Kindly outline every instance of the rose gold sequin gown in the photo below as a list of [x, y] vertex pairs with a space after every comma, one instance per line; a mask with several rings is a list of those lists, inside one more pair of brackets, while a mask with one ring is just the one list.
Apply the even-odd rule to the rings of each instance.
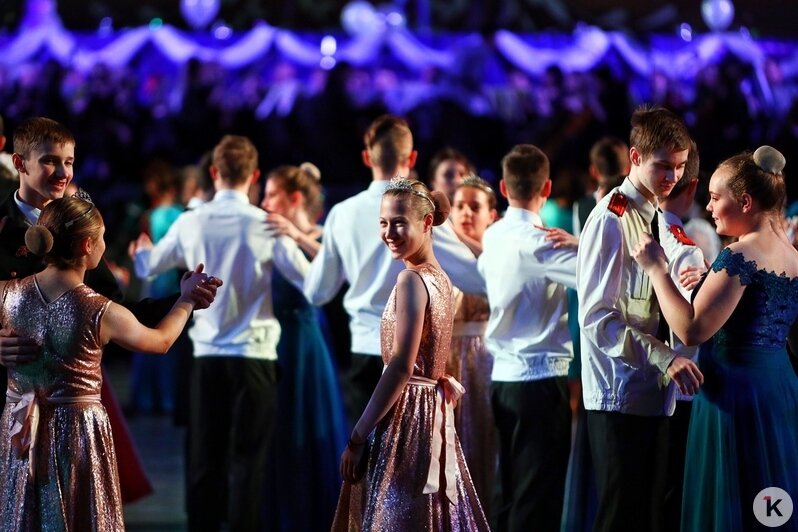
[[474, 294], [465, 294], [455, 288], [454, 322], [450, 355], [445, 370], [461, 383], [467, 392], [458, 402], [455, 412], [455, 426], [472, 479], [484, 511], [488, 514], [497, 464], [497, 454], [495, 426], [491, 402], [491, 379], [493, 359], [485, 346], [485, 336], [490, 309], [486, 297]]
[[[99, 339], [100, 321], [110, 301], [84, 285], [76, 286], [48, 304], [44, 299], [32, 276], [7, 283], [0, 307], [1, 327], [12, 329], [16, 334], [36, 339], [43, 348], [37, 361], [9, 371], [7, 401], [0, 423], [0, 526], [0, 530], [109, 531], [124, 530], [116, 460], [108, 418], [99, 398], [102, 379], [100, 366], [102, 351]], [[35, 443], [26, 451], [11, 443], [11, 436], [15, 422], [12, 411], [26, 395], [36, 395], [30, 406], [38, 405], [39, 415], [38, 428], [33, 431]]]
[[[447, 484], [443, 464], [439, 478], [440, 487], [436, 492], [424, 494], [432, 459], [433, 424], [440, 405], [440, 385], [418, 385], [411, 382], [406, 385], [393, 407], [378, 424], [370, 441], [367, 470], [362, 480], [355, 484], [343, 483], [332, 531], [409, 531], [485, 531], [489, 528], [473, 485], [459, 442], [454, 434], [451, 443], [455, 458], [451, 485]], [[422, 338], [415, 365], [414, 376], [428, 379], [433, 383], [442, 379], [450, 348], [453, 310], [451, 285], [444, 272], [431, 265], [423, 265], [414, 269], [425, 283], [430, 299], [424, 321]], [[385, 309], [381, 324], [382, 360], [387, 364], [391, 358], [396, 318], [396, 293], [394, 288]], [[447, 494], [446, 487], [451, 489], [455, 504]]]

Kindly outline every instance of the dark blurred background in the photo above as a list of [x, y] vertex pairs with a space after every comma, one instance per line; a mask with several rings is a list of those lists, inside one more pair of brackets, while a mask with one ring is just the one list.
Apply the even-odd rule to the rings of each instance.
[[[501, 29], [523, 32], [544, 30], [571, 31], [579, 21], [607, 29], [623, 29], [643, 34], [650, 32], [672, 32], [683, 22], [705, 30], [698, 0], [648, 0], [644, 1], [616, 0], [428, 0], [421, 2], [406, 0], [392, 3], [403, 8], [411, 28], [438, 31], [473, 31], [489, 33]], [[290, 29], [325, 30], [339, 27], [341, 10], [347, 4], [347, 0], [221, 0], [218, 17], [237, 30], [249, 29], [256, 20], [264, 20], [273, 25]], [[168, 24], [187, 29], [191, 27], [181, 15], [180, 2], [176, 0], [59, 0], [57, 10], [65, 25], [70, 29], [88, 31], [96, 29], [103, 18], [110, 17], [119, 28], [143, 25], [158, 17]], [[755, 35], [789, 38], [796, 37], [795, 23], [798, 13], [794, 0], [734, 0], [735, 24], [748, 27]], [[3, 29], [14, 30], [23, 15], [25, 0], [2, 0], [0, 14]]]
[[[177, 176], [185, 175], [225, 132], [249, 135], [260, 151], [262, 172], [280, 165], [311, 161], [320, 167], [329, 205], [367, 186], [370, 172], [360, 162], [361, 135], [372, 118], [389, 111], [409, 119], [419, 153], [418, 176], [426, 180], [431, 156], [446, 145], [462, 150], [486, 180], [498, 182], [500, 158], [517, 142], [537, 143], [551, 158], [556, 200], [564, 207], [584, 193], [589, 146], [608, 133], [627, 140], [631, 111], [640, 104], [663, 104], [683, 116], [699, 144], [703, 172], [710, 173], [721, 159], [768, 142], [785, 152], [791, 200], [798, 195], [789, 174], [798, 153], [798, 39], [793, 28], [798, 14], [795, 0], [614, 1], [604, 0], [400, 0], [389, 3], [299, 0], [288, 2], [243, 0], [30, 0], [0, 1], [0, 109], [9, 138], [17, 122], [31, 116], [45, 115], [65, 123], [78, 137], [75, 181], [90, 192], [102, 207], [109, 229], [109, 258], [123, 260], [127, 241], [138, 233], [137, 217], [150, 206], [142, 183], [150, 165], [167, 168]], [[272, 43], [258, 52], [255, 35], [268, 35]]]

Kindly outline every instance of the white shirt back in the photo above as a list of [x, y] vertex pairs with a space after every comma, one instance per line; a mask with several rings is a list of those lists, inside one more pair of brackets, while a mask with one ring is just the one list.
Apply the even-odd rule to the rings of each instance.
[[250, 204], [246, 196], [231, 190], [218, 191], [213, 200], [193, 210], [183, 213], [153, 249], [138, 251], [135, 262], [138, 276], [154, 275], [172, 267], [192, 268], [201, 263], [205, 264], [205, 271], [222, 279], [225, 283], [218, 290], [214, 303], [207, 309], [195, 311], [194, 324], [189, 333], [194, 345], [194, 356], [238, 356], [261, 359], [276, 360], [276, 346], [279, 339], [280, 327], [273, 313], [271, 283], [273, 265], [294, 285], [301, 288], [303, 278], [309, 267], [309, 263], [292, 239], [285, 237], [275, 238], [265, 223], [266, 212]]
[[478, 261], [479, 270], [486, 282], [487, 294], [491, 311], [486, 334], [486, 346], [494, 358], [492, 380], [508, 382], [529, 381], [566, 375], [573, 356], [572, 341], [568, 327], [568, 307], [566, 287], [574, 288], [576, 284], [576, 251], [571, 249], [555, 249], [552, 243], [546, 240], [546, 233], [533, 225], [543, 225], [539, 215], [531, 211], [510, 207], [503, 218], [489, 227], [483, 237], [483, 252]]

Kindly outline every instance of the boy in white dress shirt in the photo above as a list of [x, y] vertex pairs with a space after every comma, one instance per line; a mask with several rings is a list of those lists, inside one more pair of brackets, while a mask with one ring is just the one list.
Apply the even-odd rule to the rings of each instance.
[[583, 394], [598, 492], [598, 512], [594, 526], [595, 531], [643, 530], [656, 532], [663, 529], [663, 509], [668, 447], [668, 418], [675, 408], [673, 378], [694, 394], [703, 379], [697, 367], [689, 358], [679, 356], [657, 337], [660, 314], [650, 280], [630, 255], [642, 232], [652, 232], [652, 223], [657, 207], [657, 197], [666, 197], [682, 175], [688, 156], [691, 138], [683, 122], [666, 109], [642, 109], [633, 113], [630, 140], [630, 158], [632, 165], [628, 178], [599, 202], [588, 218], [581, 236], [577, 264], [577, 284], [581, 333]]
[[503, 176], [499, 190], [510, 202], [505, 216], [487, 229], [483, 237], [483, 251], [478, 261], [479, 270], [486, 282], [490, 311], [485, 342], [494, 359], [492, 378], [492, 402], [499, 438], [499, 473], [498, 496], [494, 525], [497, 531], [559, 531], [570, 442], [571, 416], [567, 383], [568, 368], [573, 357], [572, 342], [569, 332], [566, 287], [575, 287], [576, 251], [571, 248], [556, 248], [546, 238], [539, 212], [550, 193], [549, 162], [545, 154], [534, 145], [517, 145], [502, 160]]
[[[374, 120], [364, 135], [363, 163], [371, 170], [373, 180], [368, 189], [334, 206], [326, 219], [320, 252], [314, 259], [304, 284], [304, 294], [312, 304], [321, 305], [333, 299], [345, 282], [350, 284], [343, 301], [350, 318], [351, 342], [351, 362], [343, 386], [350, 421], [353, 426], [363, 412], [383, 370], [380, 341], [380, 322], [383, 311], [398, 274], [404, 267], [401, 261], [394, 261], [380, 238], [378, 221], [382, 195], [392, 177], [408, 176], [416, 161], [417, 153], [414, 149], [411, 130], [404, 119], [390, 115], [383, 115]], [[467, 293], [484, 293], [484, 283], [476, 268], [476, 260], [471, 252], [456, 236], [449, 221], [435, 228], [433, 239], [434, 253], [453, 284]]]
[[294, 241], [285, 236], [275, 237], [265, 224], [266, 212], [249, 203], [248, 190], [259, 178], [257, 150], [247, 137], [226, 135], [214, 149], [211, 170], [216, 192], [212, 200], [179, 216], [155, 247], [145, 235], [139, 237], [134, 255], [137, 276], [148, 276], [168, 269], [202, 262], [225, 278], [224, 289], [219, 291], [216, 306], [197, 313], [189, 333], [193, 343], [194, 359], [191, 372], [186, 494], [189, 530], [219, 530], [226, 521], [230, 530], [255, 531], [262, 529], [261, 516], [263, 478], [276, 411], [277, 389], [277, 346], [281, 327], [273, 312], [271, 284], [273, 266], [297, 288], [301, 288], [309, 263]]

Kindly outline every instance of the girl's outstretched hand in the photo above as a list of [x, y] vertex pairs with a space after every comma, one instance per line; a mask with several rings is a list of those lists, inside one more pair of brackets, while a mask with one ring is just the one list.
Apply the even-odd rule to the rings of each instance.
[[223, 281], [215, 277], [206, 275], [203, 271], [205, 265], [201, 263], [197, 265], [194, 271], [186, 272], [181, 279], [181, 297], [191, 300], [195, 309], [203, 309], [208, 308], [215, 298], [218, 287], [222, 286]]

